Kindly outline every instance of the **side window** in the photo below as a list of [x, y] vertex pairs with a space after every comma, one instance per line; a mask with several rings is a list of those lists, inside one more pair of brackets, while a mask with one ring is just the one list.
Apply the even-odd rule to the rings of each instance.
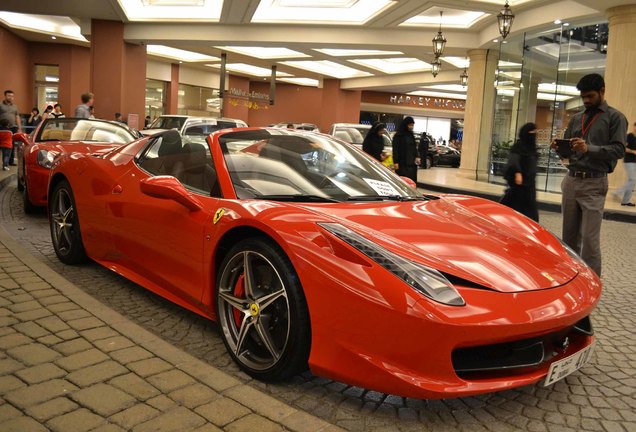
[[154, 175], [171, 175], [175, 165], [182, 157], [183, 149], [180, 135], [177, 131], [171, 130], [160, 134], [153, 138], [140, 157], [138, 163], [141, 168]]

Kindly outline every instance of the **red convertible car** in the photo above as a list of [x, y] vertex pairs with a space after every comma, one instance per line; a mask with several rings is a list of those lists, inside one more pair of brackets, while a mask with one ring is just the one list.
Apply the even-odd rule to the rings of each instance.
[[135, 140], [138, 136], [126, 126], [118, 123], [93, 119], [65, 118], [49, 118], [44, 121], [30, 135], [22, 134], [14, 134], [14, 140], [20, 142], [17, 153], [18, 157], [17, 186], [18, 190], [23, 192], [23, 203], [25, 213], [31, 213], [38, 207], [46, 206], [47, 200], [47, 187], [50, 168], [55, 157], [62, 152], [83, 152], [90, 153], [112, 148]]
[[546, 386], [579, 369], [591, 356], [594, 339], [590, 316], [601, 295], [601, 281], [575, 254], [541, 226], [509, 208], [487, 200], [465, 196], [422, 194], [359, 150], [327, 135], [291, 130], [250, 128], [220, 131], [200, 141], [183, 138], [174, 130], [122, 146], [103, 155], [67, 154], [56, 160], [51, 172], [48, 205], [53, 245], [61, 262], [78, 264], [88, 257], [169, 300], [217, 322], [230, 355], [246, 373], [261, 380], [279, 380], [309, 368], [315, 374], [383, 392], [416, 398], [445, 398], [507, 389], [542, 381]]

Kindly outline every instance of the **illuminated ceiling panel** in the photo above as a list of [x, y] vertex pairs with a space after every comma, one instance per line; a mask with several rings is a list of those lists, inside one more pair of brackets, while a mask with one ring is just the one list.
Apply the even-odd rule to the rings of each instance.
[[286, 61], [280, 63], [290, 66], [295, 67], [317, 73], [322, 74], [341, 79], [373, 75], [371, 73], [365, 72], [352, 68], [347, 67], [334, 62], [324, 60], [322, 61]]
[[351, 62], [365, 66], [389, 74], [394, 74], [430, 70], [432, 65], [414, 58], [389, 58], [387, 59], [368, 59], [348, 60]]
[[315, 49], [314, 50], [330, 56], [341, 57], [363, 56], [372, 55], [402, 55], [403, 53], [399, 51], [392, 51], [370, 50], [344, 49]]
[[311, 23], [334, 24], [361, 25], [395, 3], [395, 1], [385, 0], [328, 1], [269, 0], [262, 0], [252, 18], [252, 22], [285, 23]]
[[[251, 65], [243, 63], [227, 63], [226, 66], [226, 70], [245, 74], [258, 77], [271, 77], [271, 69], [264, 68]], [[277, 71], [276, 73], [277, 77], [291, 77], [292, 75], [288, 73]], [[212, 65], [205, 65], [207, 66], [216, 68], [220, 68], [220, 64], [216, 64]]]
[[441, 23], [443, 28], [449, 27], [452, 28], [468, 28], [489, 14], [478, 11], [469, 11], [446, 8], [441, 8], [436, 6], [428, 9], [420, 14], [410, 18], [402, 23], [401, 26], [439, 26], [440, 20], [440, 11], [443, 11], [443, 17]]
[[318, 87], [319, 83], [319, 80], [312, 79], [308, 78], [280, 78], [279, 82], [280, 81], [287, 82], [300, 85], [307, 86]]
[[80, 28], [73, 20], [67, 17], [56, 16], [38, 15], [27, 14], [7, 12], [0, 12], [0, 21], [12, 28], [20, 29], [62, 37], [87, 42], [81, 33]]
[[444, 56], [440, 59], [458, 68], [468, 68], [470, 63], [470, 60], [466, 58], [462, 57], [454, 57], [450, 56], [448, 57]]
[[241, 54], [253, 57], [265, 59], [282, 58], [288, 58], [309, 57], [311, 56], [290, 49], [279, 47], [257, 47], [235, 46], [217, 46], [216, 48], [227, 51], [235, 52]]
[[219, 22], [223, 3], [223, 0], [122, 0], [118, 0], [128, 19], [132, 21], [203, 21]]
[[170, 58], [186, 62], [209, 61], [216, 61], [221, 60], [217, 57], [211, 56], [189, 51], [174, 48], [161, 45], [147, 45], [147, 53], [153, 55]]

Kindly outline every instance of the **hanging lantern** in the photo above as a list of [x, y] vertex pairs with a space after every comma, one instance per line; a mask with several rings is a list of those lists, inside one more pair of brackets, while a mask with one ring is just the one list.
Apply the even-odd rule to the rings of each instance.
[[433, 45], [433, 49], [435, 57], [437, 58], [441, 56], [445, 47], [447, 41], [442, 32], [441, 27], [443, 11], [440, 11], [440, 22], [438, 34], [432, 39]]
[[466, 70], [465, 68], [462, 74], [460, 74], [460, 82], [463, 87], [466, 87], [468, 78], [468, 75]]
[[514, 20], [515, 16], [512, 12], [508, 4], [508, 0], [507, 0], [504, 7], [497, 16], [499, 31], [502, 37], [505, 38], [510, 33], [512, 24]]
[[432, 69], [431, 71], [433, 76], [436, 77], [438, 74], [441, 68], [441, 63], [438, 57], [431, 63]]

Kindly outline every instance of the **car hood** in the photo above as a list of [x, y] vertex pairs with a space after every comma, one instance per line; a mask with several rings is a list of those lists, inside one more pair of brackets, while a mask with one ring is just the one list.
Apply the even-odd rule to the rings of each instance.
[[[567, 283], [578, 274], [571, 258], [563, 250], [556, 239], [548, 246], [541, 244], [533, 230], [522, 231], [484, 216], [450, 200], [439, 199], [423, 202], [349, 203], [341, 205], [318, 206], [312, 205], [305, 206], [361, 234], [395, 253], [427, 265], [455, 278], [459, 285], [471, 286], [475, 284], [501, 292], [519, 292], [553, 288]], [[542, 233], [547, 233], [539, 227]]]

